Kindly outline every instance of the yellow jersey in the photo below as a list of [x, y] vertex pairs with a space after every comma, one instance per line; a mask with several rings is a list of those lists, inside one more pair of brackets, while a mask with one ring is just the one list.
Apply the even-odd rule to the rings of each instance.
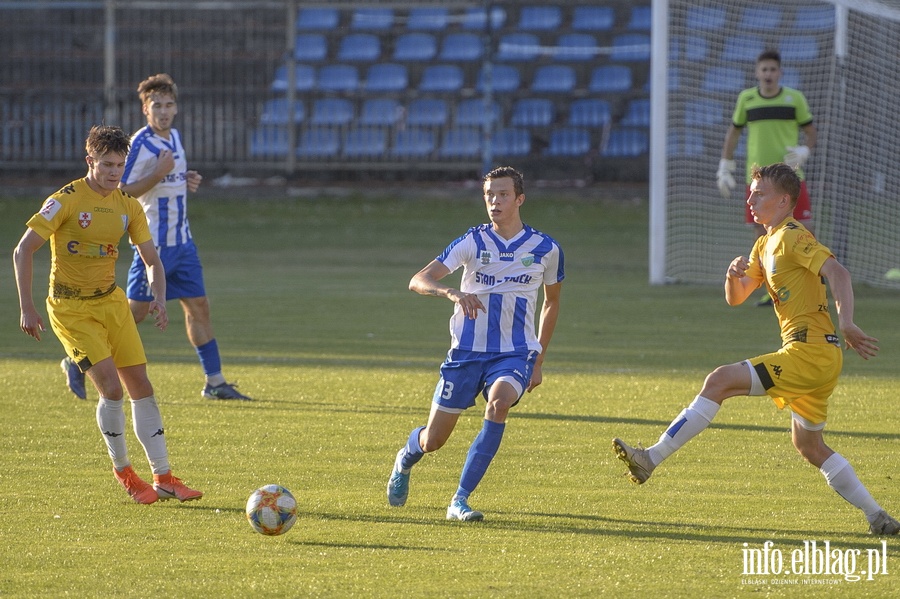
[[773, 302], [780, 327], [783, 345], [794, 342], [839, 344], [829, 310], [825, 281], [819, 273], [824, 262], [833, 255], [829, 249], [817, 241], [813, 234], [792, 217], [788, 217], [768, 233], [757, 240], [752, 250], [746, 275], [766, 285]]
[[26, 225], [43, 238], [51, 240], [50, 298], [86, 299], [101, 297], [115, 290], [115, 262], [118, 257], [118, 243], [127, 231], [132, 244], [139, 244], [152, 239], [142, 207], [135, 198], [118, 189], [104, 197], [92, 190], [84, 178], [72, 182], [47, 198], [40, 211], [29, 219]]

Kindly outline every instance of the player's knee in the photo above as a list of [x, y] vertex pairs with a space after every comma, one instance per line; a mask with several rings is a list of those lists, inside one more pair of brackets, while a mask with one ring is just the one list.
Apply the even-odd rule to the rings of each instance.
[[425, 453], [433, 452], [443, 447], [447, 440], [447, 436], [430, 434], [427, 428], [422, 431], [420, 439], [420, 446]]

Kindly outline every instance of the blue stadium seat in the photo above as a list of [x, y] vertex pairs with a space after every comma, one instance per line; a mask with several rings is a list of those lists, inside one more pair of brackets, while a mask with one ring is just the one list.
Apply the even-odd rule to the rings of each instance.
[[667, 138], [667, 153], [670, 155], [697, 158], [704, 156], [704, 144], [703, 135], [697, 131], [687, 130], [671, 131]]
[[373, 126], [381, 126], [386, 127], [395, 125], [401, 120], [405, 112], [397, 100], [386, 98], [369, 98], [363, 103], [358, 121], [360, 125]]
[[286, 98], [275, 98], [265, 102], [262, 113], [260, 117], [260, 124], [267, 125], [284, 125], [290, 123], [299, 123], [303, 121], [305, 117], [305, 104], [300, 100], [295, 100], [293, 104], [293, 111], [289, 110], [288, 102]]
[[450, 33], [445, 36], [442, 41], [439, 59], [446, 62], [464, 62], [480, 60], [483, 53], [483, 43], [479, 35], [472, 33]]
[[350, 123], [354, 117], [354, 109], [351, 101], [343, 98], [321, 98], [314, 101], [312, 109], [311, 123], [315, 125], [326, 125], [337, 126], [346, 125]]
[[614, 61], [622, 61], [645, 62], [650, 60], [650, 36], [646, 34], [632, 33], [618, 35], [614, 37], [610, 59]]
[[753, 6], [747, 7], [742, 11], [740, 20], [738, 25], [739, 29], [744, 31], [749, 30], [771, 31], [781, 24], [782, 14], [780, 7], [768, 5], [766, 6]]
[[797, 89], [802, 89], [801, 76], [799, 70], [794, 67], [782, 67], [782, 77], [780, 81], [781, 85]]
[[301, 62], [316, 62], [324, 60], [327, 55], [327, 44], [325, 36], [321, 34], [298, 34], [295, 39], [294, 54], [294, 59]]
[[593, 69], [588, 87], [589, 91], [595, 93], [613, 93], [631, 90], [633, 84], [631, 67], [623, 65], [604, 65]]
[[377, 63], [369, 67], [367, 71], [364, 86], [365, 90], [371, 92], [400, 92], [406, 90], [408, 86], [408, 72], [406, 66], [393, 63]]
[[393, 10], [389, 8], [360, 8], [353, 11], [351, 19], [351, 29], [356, 30], [373, 30], [382, 31], [389, 30], [393, 25], [394, 17]]
[[336, 60], [344, 62], [366, 61], [371, 62], [379, 59], [381, 52], [380, 40], [376, 35], [364, 33], [345, 35], [340, 41]]
[[782, 37], [779, 42], [779, 48], [781, 55], [782, 61], [788, 63], [813, 60], [819, 58], [819, 50], [818, 43], [815, 37], [811, 36], [792, 35]]
[[613, 7], [609, 6], [576, 6], [573, 13], [571, 26], [572, 30], [593, 31], [608, 31], [612, 30], [615, 24], [615, 12]]
[[423, 72], [419, 87], [419, 91], [436, 92], [457, 92], [462, 89], [464, 80], [461, 67], [454, 65], [440, 64], [442, 65], [428, 65]]
[[620, 122], [621, 125], [637, 127], [649, 127], [650, 123], [650, 98], [638, 98], [630, 100], [627, 105], [625, 114]]
[[684, 123], [687, 127], [704, 126], [709, 126], [718, 128], [723, 126], [730, 122], [730, 111], [726, 120], [726, 108], [722, 103], [711, 99], [700, 99], [688, 101], [685, 106]]
[[714, 31], [723, 29], [725, 25], [727, 16], [727, 9], [723, 7], [690, 6], [688, 9], [686, 20], [686, 26], [688, 30], [709, 31]]
[[632, 7], [627, 29], [631, 31], [644, 31], [649, 32], [651, 28], [652, 15], [651, 6], [647, 5], [641, 5]]
[[[508, 65], [495, 64], [491, 66], [491, 76], [492, 91], [498, 93], [514, 92], [518, 90], [520, 86], [520, 75], [519, 70], [516, 66]], [[485, 88], [485, 77], [484, 70], [480, 71], [476, 88], [479, 92], [483, 92]]]
[[758, 36], [740, 35], [740, 36], [727, 37], [722, 56], [723, 59], [742, 63], [749, 63], [753, 64], [758, 56], [765, 48], [764, 41]]
[[343, 143], [342, 154], [344, 158], [354, 159], [365, 158], [381, 158], [386, 154], [387, 148], [387, 136], [384, 129], [373, 127], [364, 127], [349, 130], [345, 133]]
[[531, 151], [531, 136], [528, 130], [519, 128], [505, 128], [495, 132], [491, 139], [491, 147], [493, 155], [498, 156], [510, 157], [519, 156], [527, 156]]
[[796, 12], [792, 27], [794, 30], [810, 32], [813, 31], [830, 31], [834, 29], [835, 25], [835, 7], [830, 4], [824, 4], [821, 6], [811, 6], [799, 7]]
[[542, 50], [540, 42], [536, 35], [528, 33], [511, 33], [502, 35], [499, 41], [499, 46], [496, 55], [496, 59], [502, 61], [533, 61], [537, 59]]
[[333, 30], [337, 28], [339, 24], [339, 10], [332, 8], [301, 8], [298, 13], [298, 17], [296, 23], [297, 30]]
[[593, 35], [581, 33], [568, 33], [560, 36], [557, 41], [557, 45], [555, 51], [555, 58], [560, 61], [583, 61], [594, 60], [598, 53], [598, 49], [596, 40]]
[[441, 145], [438, 152], [439, 156], [443, 158], [475, 158], [481, 155], [481, 143], [482, 135], [480, 130], [472, 128], [453, 128], [448, 130], [444, 133]]
[[426, 98], [420, 98], [410, 102], [407, 109], [406, 121], [408, 125], [417, 126], [443, 126], [448, 122], [449, 114], [449, 110], [446, 101], [442, 99]]
[[689, 35], [684, 37], [675, 37], [671, 39], [670, 46], [670, 56], [676, 60], [682, 59], [691, 62], [701, 62], [706, 60], [709, 53], [707, 37], [698, 35]]
[[518, 126], [541, 127], [548, 126], [553, 122], [554, 116], [554, 108], [552, 100], [541, 98], [523, 98], [516, 101], [512, 109], [512, 114], [510, 122], [513, 126]]
[[433, 59], [436, 55], [437, 45], [435, 38], [432, 34], [418, 32], [401, 34], [397, 39], [394, 50], [393, 60], [398, 61], [428, 61]]
[[546, 65], [541, 65], [537, 67], [531, 87], [531, 91], [535, 93], [569, 93], [574, 89], [576, 80], [575, 72], [573, 68], [567, 65], [551, 64]]
[[601, 127], [611, 123], [611, 111], [609, 102], [600, 99], [592, 98], [585, 98], [572, 101], [569, 108], [569, 117], [568, 121], [569, 125], [581, 127]]
[[301, 131], [296, 150], [296, 156], [300, 159], [312, 159], [337, 158], [339, 151], [340, 139], [337, 130], [326, 128], [314, 128]]
[[748, 87], [750, 87], [750, 83], [747, 78], [747, 72], [746, 68], [731, 67], [725, 66], [714, 66], [708, 69], [704, 77], [701, 89], [708, 92], [722, 92], [731, 94], [735, 94]]
[[402, 159], [413, 159], [418, 158], [423, 159], [428, 157], [434, 152], [435, 146], [434, 135], [432, 131], [411, 128], [398, 131], [395, 134], [390, 152], [391, 156]]
[[670, 67], [668, 70], [667, 81], [668, 91], [676, 91], [680, 88], [681, 73], [679, 67]]
[[449, 21], [449, 13], [447, 8], [441, 7], [421, 7], [411, 9], [407, 21], [407, 29], [414, 30], [442, 31], [447, 28]]
[[[295, 90], [300, 91], [311, 91], [315, 86], [315, 68], [307, 65], [295, 65]], [[272, 86], [272, 90], [276, 92], [285, 92], [288, 88], [287, 73], [288, 75], [287, 67], [282, 65], [276, 68], [274, 80]]]
[[286, 127], [272, 126], [263, 126], [254, 130], [251, 138], [249, 155], [252, 157], [271, 157], [271, 158], [287, 156], [289, 151], [288, 140], [288, 133]]
[[582, 156], [590, 151], [591, 143], [590, 134], [587, 129], [575, 127], [563, 127], [551, 131], [548, 147], [544, 150], [544, 154], [550, 156]]
[[602, 150], [602, 155], [606, 157], [622, 157], [626, 158], [642, 156], [647, 154], [649, 150], [649, 141], [647, 132], [643, 130], [626, 128], [621, 129], [613, 129], [605, 146]]
[[[463, 29], [467, 29], [483, 31], [488, 27], [488, 20], [487, 11], [483, 8], [468, 8], [461, 18], [461, 25]], [[492, 30], [497, 30], [503, 27], [506, 21], [506, 13], [503, 8], [494, 6], [491, 10], [490, 26]]]
[[358, 89], [359, 85], [358, 71], [355, 66], [345, 65], [325, 65], [319, 69], [316, 81], [317, 88], [322, 91], [354, 91]]
[[501, 110], [500, 106], [497, 102], [493, 102], [491, 106], [486, 110], [483, 98], [472, 98], [461, 101], [457, 104], [455, 113], [454, 124], [458, 126], [482, 127], [486, 118], [492, 126], [500, 120]]
[[562, 12], [559, 6], [545, 5], [547, 6], [525, 6], [521, 8], [517, 29], [521, 31], [535, 30], [540, 31], [550, 31], [559, 29], [562, 23]]

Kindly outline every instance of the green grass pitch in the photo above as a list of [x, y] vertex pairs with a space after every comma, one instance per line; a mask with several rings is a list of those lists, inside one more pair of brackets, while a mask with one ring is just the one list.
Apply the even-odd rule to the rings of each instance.
[[[64, 596], [525, 597], [808, 597], [837, 585], [845, 597], [897, 597], [900, 556], [898, 538], [887, 539], [886, 573], [852, 582], [842, 575], [746, 575], [745, 552], [771, 541], [789, 567], [791, 553], [813, 540], [847, 557], [860, 550], [857, 572], [866, 569], [867, 550], [881, 550], [881, 540], [867, 535], [863, 517], [827, 487], [821, 474], [801, 460], [789, 443], [789, 417], [763, 398], [730, 399], [711, 427], [662, 466], [645, 486], [632, 486], [609, 448], [613, 436], [650, 444], [696, 393], [712, 367], [768, 351], [778, 343], [776, 319], [770, 309], [726, 306], [719, 287], [647, 286], [647, 199], [601, 198], [603, 190], [530, 190], [522, 212], [527, 223], [556, 237], [567, 253], [561, 317], [544, 369], [544, 384], [515, 407], [499, 454], [471, 500], [487, 521], [470, 525], [443, 519], [469, 443], [481, 424], [481, 406], [464, 415], [448, 444], [415, 467], [407, 507], [389, 508], [384, 489], [395, 453], [415, 425], [424, 424], [439, 364], [447, 350], [450, 303], [409, 293], [408, 278], [469, 226], [487, 220], [476, 188], [429, 193], [423, 183], [421, 193], [329, 193], [264, 199], [219, 197], [211, 186], [192, 199], [191, 221], [200, 249], [226, 376], [257, 402], [218, 403], [200, 399], [201, 371], [184, 335], [179, 305], [170, 302], [170, 330], [141, 326], [176, 474], [206, 493], [201, 502], [135, 505], [115, 482], [95, 421], [96, 390], [82, 403], [66, 391], [58, 366], [62, 348], [49, 330], [40, 344], [20, 333], [10, 252], [43, 198], [0, 199], [0, 229], [7, 257], [0, 275], [0, 523], [0, 597]], [[876, 498], [896, 516], [900, 511], [900, 413], [897, 408], [900, 354], [896, 293], [857, 288], [856, 322], [880, 340], [882, 354], [868, 363], [847, 352], [843, 379], [835, 394], [825, 439], [848, 458]], [[269, 482], [286, 485], [300, 501], [300, 519], [287, 535], [269, 539], [253, 532], [244, 519], [243, 506], [252, 490]], [[49, 251], [44, 247], [35, 272], [36, 297], [43, 296]], [[146, 461], [129, 427], [129, 449], [138, 473], [148, 477]], [[120, 283], [131, 252], [123, 246]], [[722, 272], [733, 256], [722, 255]]]

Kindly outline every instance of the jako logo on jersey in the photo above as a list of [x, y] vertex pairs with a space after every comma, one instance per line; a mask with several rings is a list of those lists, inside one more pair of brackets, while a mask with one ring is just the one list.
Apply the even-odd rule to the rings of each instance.
[[511, 261], [513, 260], [515, 256], [514, 252], [500, 252], [500, 260], [505, 261]]
[[480, 254], [480, 259], [481, 263], [485, 265], [490, 263], [492, 258], [491, 252], [487, 250], [482, 250]]
[[525, 267], [531, 266], [534, 262], [535, 258], [533, 254], [527, 254], [521, 258], [521, 262]]
[[79, 219], [78, 221], [80, 226], [85, 230], [91, 223], [92, 217], [91, 213], [87, 212], [80, 212], [79, 215]]

